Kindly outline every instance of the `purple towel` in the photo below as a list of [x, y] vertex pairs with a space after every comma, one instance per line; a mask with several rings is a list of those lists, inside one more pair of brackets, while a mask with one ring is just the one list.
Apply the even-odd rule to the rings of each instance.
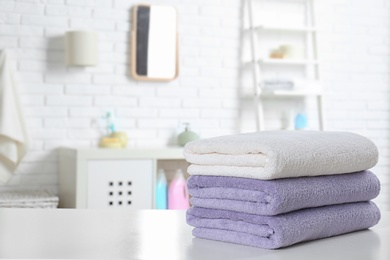
[[192, 233], [196, 237], [227, 242], [269, 249], [275, 249], [289, 246], [300, 242], [314, 240], [338, 235], [369, 228], [377, 224], [380, 218], [380, 211], [374, 203], [370, 202], [358, 202], [344, 204], [327, 206], [300, 210], [275, 216], [265, 216], [242, 213], [230, 211], [191, 207], [187, 212], [187, 223], [195, 228]]
[[380, 188], [380, 184], [378, 179], [370, 170], [356, 173], [310, 177], [291, 178], [271, 180], [261, 180], [235, 177], [213, 176], [191, 176], [188, 180], [187, 184], [189, 192], [193, 197], [191, 199], [191, 204], [198, 207], [228, 210], [252, 214], [265, 215], [275, 215], [305, 208], [316, 207], [337, 204], [364, 201], [368, 201], [374, 198], [379, 194]]

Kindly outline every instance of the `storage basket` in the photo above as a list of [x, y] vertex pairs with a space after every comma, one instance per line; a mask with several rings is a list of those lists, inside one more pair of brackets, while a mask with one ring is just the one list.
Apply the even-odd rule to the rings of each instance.
[[45, 190], [27, 190], [23, 191], [10, 191], [0, 192], [0, 208], [58, 208], [58, 201], [59, 201], [58, 197], [53, 195], [49, 192]]

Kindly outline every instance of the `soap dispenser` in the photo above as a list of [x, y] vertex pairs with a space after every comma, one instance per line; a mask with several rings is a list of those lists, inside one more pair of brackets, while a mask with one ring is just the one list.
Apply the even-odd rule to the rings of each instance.
[[185, 131], [178, 135], [178, 143], [180, 146], [184, 146], [187, 143], [191, 141], [198, 140], [199, 138], [199, 137], [195, 132], [191, 131], [190, 130], [189, 123], [184, 123], [185, 127]]
[[157, 172], [156, 189], [156, 198], [155, 196], [156, 209], [167, 209], [167, 181], [165, 173], [163, 169], [159, 169], [158, 174]]
[[181, 169], [178, 169], [173, 180], [172, 181], [169, 187], [168, 200], [168, 208], [171, 209], [180, 210], [184, 210], [189, 208], [189, 196], [186, 184], [186, 181], [182, 172]]

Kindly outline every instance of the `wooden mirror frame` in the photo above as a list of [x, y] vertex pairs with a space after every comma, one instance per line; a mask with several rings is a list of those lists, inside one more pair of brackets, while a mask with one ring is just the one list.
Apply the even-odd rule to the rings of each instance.
[[[137, 54], [137, 13], [138, 7], [151, 7], [154, 5], [141, 4], [133, 6], [132, 11], [132, 19], [131, 42], [131, 49], [130, 54], [131, 66], [131, 75], [135, 80], [144, 81], [166, 82], [174, 80], [178, 77], [179, 73], [179, 45], [178, 22], [178, 14], [176, 17], [176, 65], [175, 74], [173, 78], [151, 78], [147, 76], [137, 74], [136, 68], [137, 64], [136, 62]], [[176, 15], [177, 13], [177, 9], [173, 7], [176, 11]]]

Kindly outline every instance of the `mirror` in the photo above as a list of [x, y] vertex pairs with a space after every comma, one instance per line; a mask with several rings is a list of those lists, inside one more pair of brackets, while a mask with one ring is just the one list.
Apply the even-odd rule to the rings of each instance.
[[133, 7], [133, 19], [131, 49], [131, 74], [133, 78], [137, 80], [154, 81], [169, 81], [175, 79], [178, 75], [178, 43], [177, 20], [177, 12], [174, 7], [155, 5], [137, 5]]

